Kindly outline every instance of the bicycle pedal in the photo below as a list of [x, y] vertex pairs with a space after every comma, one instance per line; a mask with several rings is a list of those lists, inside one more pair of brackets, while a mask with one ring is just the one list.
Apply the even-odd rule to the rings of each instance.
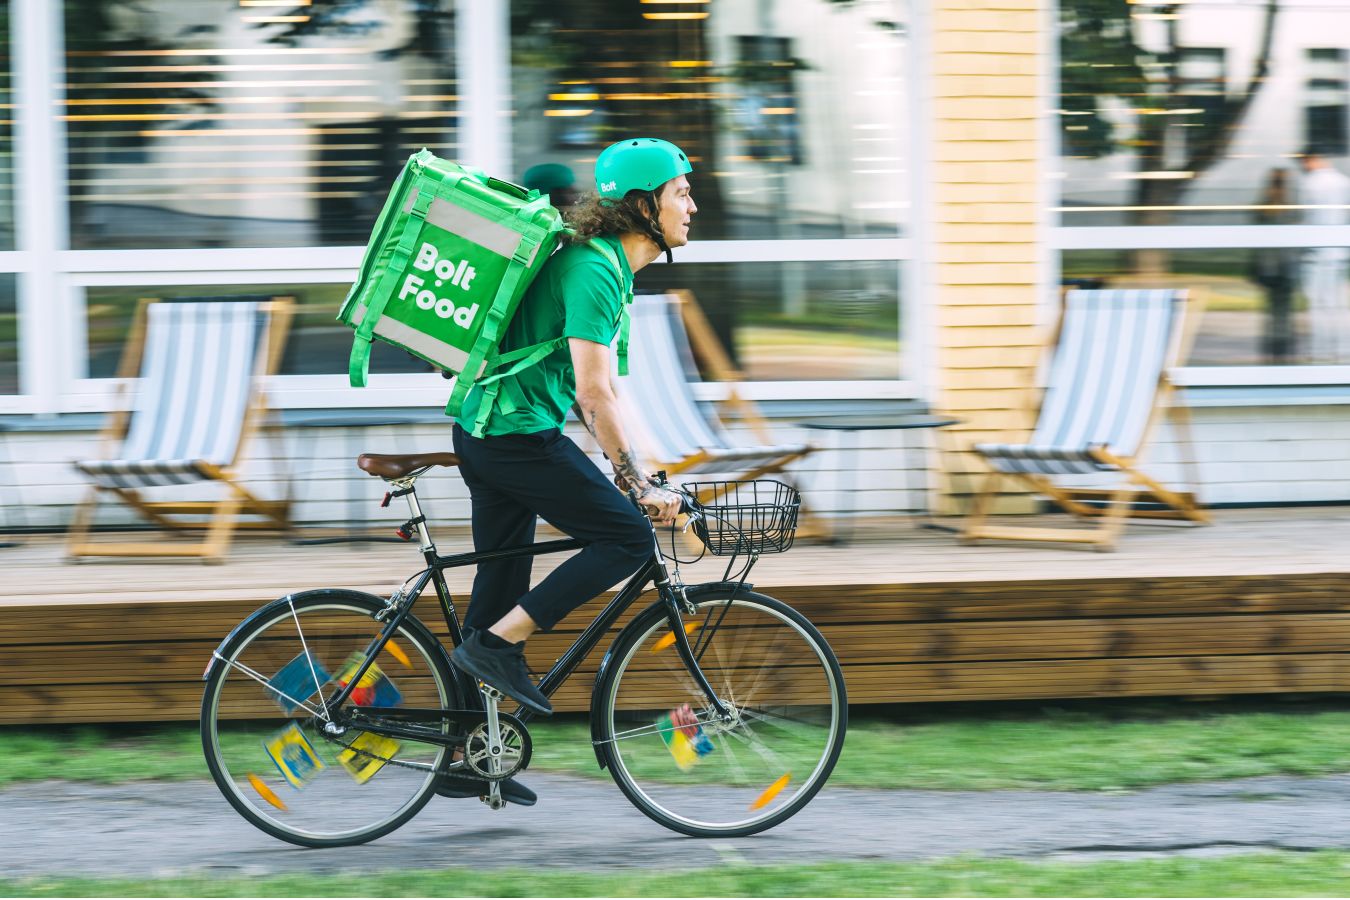
[[506, 695], [500, 691], [484, 682], [478, 681], [479, 691], [487, 698], [494, 701], [499, 702], [505, 699]]

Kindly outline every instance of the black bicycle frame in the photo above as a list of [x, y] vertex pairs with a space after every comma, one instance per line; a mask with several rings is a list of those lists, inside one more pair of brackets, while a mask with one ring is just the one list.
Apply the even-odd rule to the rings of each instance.
[[[556, 662], [539, 683], [539, 689], [546, 696], [552, 696], [589, 654], [618, 619], [640, 596], [648, 582], [654, 583], [660, 596], [665, 602], [680, 656], [719, 716], [727, 716], [728, 712], [699, 667], [681, 619], [680, 599], [670, 581], [652, 526], [653, 554]], [[496, 550], [440, 556], [432, 543], [423, 552], [428, 566], [409, 589], [393, 600], [392, 614], [368, 651], [365, 659], [343, 689], [329, 702], [329, 708], [341, 708], [385, 644], [409, 615], [428, 583], [434, 584], [453, 644], [462, 643], [463, 635], [443, 571], [484, 562], [549, 554], [584, 547], [583, 543], [571, 538]], [[528, 721], [535, 714], [521, 706], [514, 715], [522, 721]], [[469, 697], [476, 695], [476, 685], [456, 671], [457, 677], [470, 688]], [[377, 714], [384, 711], [367, 707], [366, 714]], [[403, 715], [427, 712], [420, 710], [405, 710]]]

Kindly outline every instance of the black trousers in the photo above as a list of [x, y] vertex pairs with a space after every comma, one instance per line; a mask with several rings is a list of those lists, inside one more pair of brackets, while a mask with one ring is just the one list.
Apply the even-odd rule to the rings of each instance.
[[476, 574], [465, 625], [471, 628], [488, 628], [519, 603], [542, 629], [549, 630], [573, 610], [629, 576], [653, 554], [652, 533], [647, 520], [583, 452], [557, 429], [529, 434], [474, 438], [455, 425], [453, 435], [454, 448], [460, 459], [460, 472], [471, 493], [473, 541], [477, 552], [534, 542], [536, 515], [586, 546], [530, 590], [532, 557], [481, 563]]

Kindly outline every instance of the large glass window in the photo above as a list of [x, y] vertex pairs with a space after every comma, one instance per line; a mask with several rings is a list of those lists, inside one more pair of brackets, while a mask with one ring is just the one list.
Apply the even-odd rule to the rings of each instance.
[[[1063, 254], [1063, 274], [1069, 283], [1089, 287], [1159, 287], [1188, 289], [1192, 294], [1193, 314], [1199, 316], [1195, 342], [1186, 364], [1194, 366], [1309, 363], [1350, 365], [1350, 311], [1347, 307], [1347, 271], [1350, 266], [1350, 248], [1191, 249], [1170, 252], [1109, 250], [1070, 251]], [[1147, 260], [1147, 269], [1141, 268], [1140, 258]]]
[[19, 393], [18, 320], [16, 298], [16, 277], [10, 274], [0, 275], [0, 395]]
[[457, 155], [456, 86], [451, 0], [383, 0], [379, 2], [241, 2], [237, 0], [139, 0], [135, 3], [65, 0], [68, 179], [72, 244], [75, 248], [242, 247], [364, 244], [392, 179], [409, 154], [424, 146], [452, 159]]
[[899, 273], [895, 262], [885, 261], [684, 264], [668, 267], [656, 263], [643, 270], [637, 281], [642, 292], [681, 289], [690, 292], [733, 359], [751, 381], [896, 380], [900, 371]]
[[695, 240], [895, 236], [907, 217], [909, 141], [907, 0], [858, 0], [846, 4], [816, 0], [759, 0], [753, 3], [657, 3], [644, 0], [512, 0], [513, 167], [518, 178], [540, 164], [557, 164], [570, 171], [576, 190], [591, 192], [592, 165], [599, 149], [627, 134], [670, 139], [686, 149], [695, 167], [694, 195], [701, 209], [692, 235]]
[[[334, 318], [349, 286], [337, 284], [301, 284], [297, 285], [162, 286], [150, 287], [93, 287], [86, 289], [88, 378], [115, 377], [140, 297], [199, 297], [241, 295], [288, 296], [296, 303], [280, 368], [280, 375], [346, 374], [353, 332]], [[382, 341], [373, 342], [370, 367], [373, 373], [431, 372], [430, 365]], [[0, 295], [0, 380], [3, 376], [3, 299]]]
[[1346, 109], [1350, 95], [1350, 4], [1320, 0], [1193, 0], [1183, 3], [1154, 0], [1059, 0], [1061, 184], [1061, 225], [1264, 224], [1272, 205], [1288, 206], [1292, 221], [1309, 220], [1315, 200], [1291, 198], [1278, 205], [1263, 199], [1266, 185], [1276, 171], [1298, 181], [1294, 157], [1306, 148], [1318, 150], [1335, 167], [1350, 175]]
[[[10, 1], [0, 0], [0, 113], [0, 161], [0, 250], [12, 250], [16, 248], [15, 228], [14, 185], [15, 167], [13, 119], [15, 106], [13, 91], [13, 59], [10, 50]], [[9, 289], [12, 296], [12, 284]]]

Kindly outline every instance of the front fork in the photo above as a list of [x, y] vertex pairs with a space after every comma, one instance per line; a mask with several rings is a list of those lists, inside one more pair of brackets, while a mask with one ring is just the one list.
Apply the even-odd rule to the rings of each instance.
[[694, 604], [689, 600], [683, 583], [672, 583], [655, 529], [649, 519], [655, 551], [656, 574], [655, 585], [667, 608], [667, 616], [673, 630], [677, 652], [699, 689], [703, 692], [719, 721], [726, 723], [733, 721], [733, 714], [717, 694], [699, 665], [683, 621], [682, 614], [693, 615], [696, 611]]

